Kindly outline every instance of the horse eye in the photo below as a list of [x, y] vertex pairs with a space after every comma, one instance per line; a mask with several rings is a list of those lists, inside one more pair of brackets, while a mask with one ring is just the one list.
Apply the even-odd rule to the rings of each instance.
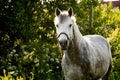
[[58, 27], [58, 25], [55, 26]]
[[72, 24], [70, 24], [69, 27], [72, 27]]

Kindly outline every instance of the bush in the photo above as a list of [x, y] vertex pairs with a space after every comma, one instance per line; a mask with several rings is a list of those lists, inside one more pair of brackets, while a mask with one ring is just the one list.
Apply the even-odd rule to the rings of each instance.
[[119, 80], [120, 78], [120, 76], [118, 76], [120, 73], [120, 62], [119, 64], [120, 60], [120, 28], [116, 28], [115, 31], [113, 31], [110, 38], [109, 37], [110, 41], [111, 47], [113, 59], [113, 66], [111, 78], [113, 78], [110, 80]]

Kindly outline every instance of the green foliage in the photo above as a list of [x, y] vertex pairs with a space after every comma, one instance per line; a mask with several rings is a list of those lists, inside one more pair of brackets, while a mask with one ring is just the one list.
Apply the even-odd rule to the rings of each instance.
[[111, 75], [112, 79], [119, 80], [120, 78], [120, 76], [118, 76], [120, 73], [120, 62], [119, 64], [120, 60], [120, 28], [116, 28], [115, 31], [113, 31], [110, 38], [111, 48], [111, 49], [113, 53], [112, 52], [113, 58], [113, 64], [112, 77]]
[[106, 37], [109, 37], [109, 34], [111, 34], [111, 31], [114, 30], [116, 30], [114, 29], [120, 25], [119, 22], [120, 24], [120, 17], [119, 19], [120, 15], [120, 12], [118, 8], [113, 9], [112, 3], [109, 3], [108, 7], [105, 3], [105, 5], [101, 5], [95, 8], [94, 11], [94, 23], [93, 24], [95, 28], [96, 33], [95, 31], [96, 34], [100, 34]]
[[[29, 80], [34, 80], [32, 79], [39, 80], [62, 80], [63, 76], [61, 66], [62, 51], [59, 50], [57, 46], [57, 40], [55, 36], [55, 30], [53, 22], [54, 18], [54, 12], [56, 7], [58, 7], [63, 10], [67, 10], [71, 5], [73, 7], [75, 15], [77, 19], [77, 23], [79, 24], [81, 33], [84, 34], [89, 34], [91, 30], [93, 32], [91, 33], [99, 34], [109, 38], [111, 46], [113, 58], [113, 66], [111, 78], [117, 80], [119, 80], [119, 76], [120, 72], [119, 68], [120, 66], [119, 62], [120, 60], [120, 40], [120, 33], [119, 35], [120, 29], [119, 30], [120, 23], [120, 11], [118, 8], [114, 9], [111, 8], [113, 8], [111, 4], [109, 6], [105, 5], [96, 6], [98, 5], [98, 0], [83, 0], [79, 3], [76, 2], [78, 1], [70, 0], [52, 0], [48, 1], [40, 0], [36, 0], [32, 1], [28, 0], [7, 0], [5, 1], [1, 0], [0, 3], [1, 3], [0, 8], [0, 78], [4, 80], [4, 79], [8, 79]], [[93, 24], [93, 28], [89, 27], [90, 25], [89, 21], [90, 5], [93, 5], [94, 11]]]

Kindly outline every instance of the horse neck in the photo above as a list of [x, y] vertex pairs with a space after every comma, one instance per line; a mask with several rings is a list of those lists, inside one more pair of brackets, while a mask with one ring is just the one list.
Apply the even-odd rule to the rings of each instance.
[[[66, 51], [66, 55], [71, 59], [77, 59], [77, 57], [80, 57], [80, 53], [82, 53], [82, 49], [84, 48], [84, 43], [86, 42], [84, 42], [82, 34], [80, 32], [78, 27], [76, 23], [74, 25], [73, 32], [74, 36], [72, 41], [69, 46], [68, 50]], [[76, 63], [76, 60], [72, 60], [75, 61]]]
[[85, 40], [84, 40], [82, 35], [77, 24], [75, 23], [74, 22], [73, 32], [74, 36], [73, 40], [73, 44], [74, 48], [78, 49], [79, 51], [80, 52], [82, 48], [82, 47], [86, 46], [83, 44], [85, 44]]

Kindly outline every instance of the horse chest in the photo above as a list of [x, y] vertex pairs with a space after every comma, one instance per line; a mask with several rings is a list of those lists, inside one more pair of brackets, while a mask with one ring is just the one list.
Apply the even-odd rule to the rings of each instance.
[[64, 72], [65, 76], [65, 78], [68, 78], [65, 80], [76, 80], [80, 79], [83, 75], [81, 68], [81, 67], [75, 64], [72, 64], [71, 61], [65, 59], [65, 56], [63, 56], [62, 63], [62, 68]]
[[65, 80], [76, 80], [80, 79], [83, 75], [82, 71], [81, 73], [81, 68], [75, 65], [63, 65], [62, 67], [66, 78], [69, 78]]

